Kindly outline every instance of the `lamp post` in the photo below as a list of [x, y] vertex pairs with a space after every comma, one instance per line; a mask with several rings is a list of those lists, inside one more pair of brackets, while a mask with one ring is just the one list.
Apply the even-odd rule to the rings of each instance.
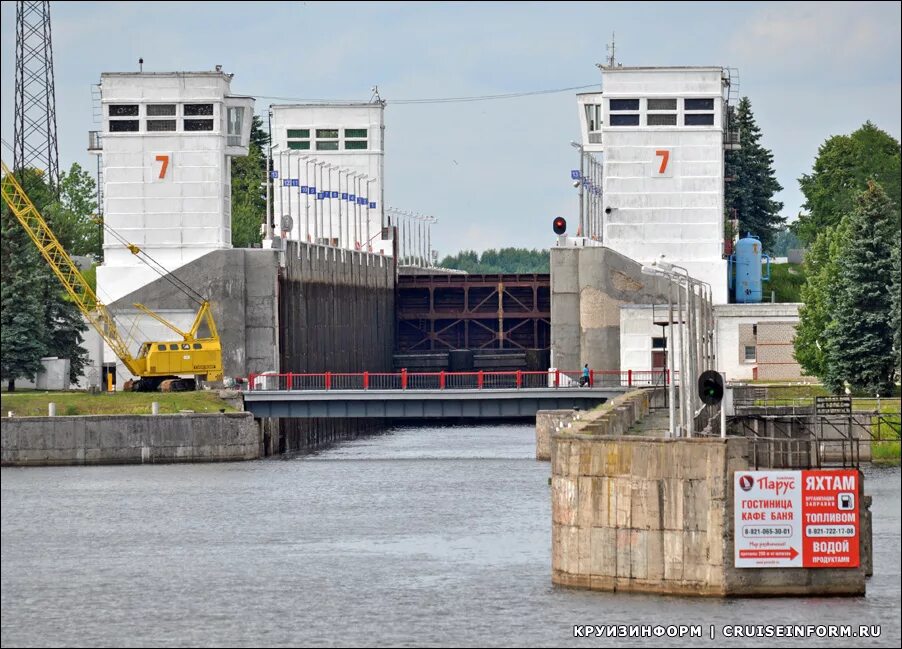
[[580, 234], [585, 235], [584, 224], [584, 172], [585, 158], [583, 146], [575, 141], [571, 141], [570, 145], [579, 150], [580, 156], [580, 168], [579, 191], [579, 228]]
[[304, 185], [302, 188], [302, 195], [304, 199], [304, 230], [303, 239], [300, 235], [300, 227], [299, 230], [299, 240], [309, 243], [310, 239], [309, 201], [310, 197], [309, 190], [310, 185], [309, 178], [309, 165], [315, 160], [310, 156], [304, 155], [299, 157], [304, 161]]
[[366, 189], [367, 194], [365, 198], [366, 204], [366, 231], [367, 251], [371, 253], [372, 249], [370, 231], [370, 184], [376, 181], [375, 179], [365, 175]]
[[[715, 362], [713, 312], [713, 287], [708, 283], [690, 276], [686, 268], [668, 262], [662, 258], [654, 262], [655, 266], [667, 272], [681, 271], [680, 276], [685, 278], [687, 290], [687, 309], [689, 317], [689, 359], [689, 376], [694, 379], [699, 373], [699, 357], [705, 369], [714, 369]], [[695, 380], [689, 383], [689, 401], [688, 406], [691, 426], [688, 431], [691, 437], [694, 427], [694, 418], [695, 408], [699, 400]], [[681, 366], [681, 370], [688, 369]]]
[[[682, 295], [680, 290], [682, 286], [682, 281], [680, 277], [672, 272], [653, 266], [642, 265], [641, 272], [646, 275], [663, 278], [668, 281], [667, 297], [668, 301], [668, 322], [669, 332], [665, 347], [670, 373], [670, 378], [668, 388], [668, 405], [669, 425], [668, 436], [678, 436], [676, 424], [675, 366], [673, 345], [675, 341], [674, 329], [674, 310], [673, 291], [675, 284], [677, 288], [677, 316], [681, 324], [681, 339], [683, 330], [682, 321]], [[684, 390], [685, 362], [684, 358], [685, 346], [681, 340], [680, 349], [680, 381], [679, 385], [680, 399], [680, 413], [684, 423], [683, 427], [685, 430], [685, 405], [686, 400]]]

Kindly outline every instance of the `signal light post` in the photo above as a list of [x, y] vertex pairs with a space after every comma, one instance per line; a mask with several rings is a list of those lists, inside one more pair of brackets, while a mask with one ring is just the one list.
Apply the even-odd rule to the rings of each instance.
[[553, 229], [554, 233], [560, 236], [565, 234], [567, 226], [566, 220], [562, 217], [556, 217], [553, 221]]

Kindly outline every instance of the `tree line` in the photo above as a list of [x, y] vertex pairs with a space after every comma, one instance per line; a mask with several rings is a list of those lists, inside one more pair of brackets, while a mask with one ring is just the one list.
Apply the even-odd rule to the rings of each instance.
[[[76, 305], [71, 302], [60, 283], [14, 215], [3, 201], [0, 213], [0, 335], [0, 379], [7, 382], [7, 389], [14, 390], [16, 378], [33, 380], [40, 369], [42, 357], [51, 356], [70, 359], [70, 381], [75, 383], [83, 373], [88, 361], [87, 351], [81, 346], [87, 328]], [[96, 184], [92, 176], [74, 162], [68, 171], [61, 174], [59, 187], [51, 186], [41, 171], [29, 168], [16, 172], [16, 178], [70, 255], [86, 256], [96, 261], [102, 258], [102, 227], [97, 219]]]
[[891, 395], [900, 371], [900, 290], [900, 205], [900, 143], [868, 121], [852, 134], [831, 137], [820, 147], [811, 173], [798, 179], [806, 201], [803, 212], [791, 226], [794, 234], [809, 247], [804, 264], [806, 282], [801, 291], [803, 304], [794, 342], [795, 357], [806, 372], [819, 378], [834, 393], [850, 391], [872, 394]]
[[498, 249], [490, 249], [481, 253], [471, 250], [462, 251], [454, 255], [449, 255], [443, 258], [439, 264], [443, 268], [455, 269], [475, 274], [550, 273], [550, 258], [548, 250], [541, 250], [509, 247]]

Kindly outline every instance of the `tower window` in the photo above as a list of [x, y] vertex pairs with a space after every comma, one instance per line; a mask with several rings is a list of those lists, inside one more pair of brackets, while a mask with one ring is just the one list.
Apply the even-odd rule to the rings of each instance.
[[611, 99], [609, 105], [609, 111], [639, 111], [639, 99]]
[[148, 117], [176, 116], [176, 104], [150, 104], [146, 106], [146, 113]]
[[110, 120], [109, 125], [109, 132], [137, 132], [139, 129], [139, 120]]
[[184, 119], [184, 129], [186, 132], [209, 131], [213, 130], [213, 119]]
[[650, 111], [676, 111], [676, 98], [649, 98], [647, 101], [647, 109]]
[[148, 132], [165, 132], [167, 131], [172, 132], [176, 131], [176, 119], [169, 120], [161, 119], [148, 119], [146, 123]]
[[684, 101], [684, 109], [688, 111], [714, 110], [714, 102], [713, 98], [686, 98]]
[[671, 126], [676, 125], [676, 113], [664, 113], [660, 114], [650, 113], [647, 116], [647, 126]]
[[111, 117], [128, 117], [132, 116], [137, 117], [139, 113], [139, 109], [138, 105], [109, 105], [108, 110], [108, 115]]
[[638, 126], [640, 118], [638, 113], [634, 114], [610, 114], [610, 126]]
[[213, 116], [213, 104], [185, 104], [183, 110], [183, 116]]
[[714, 124], [714, 117], [713, 113], [700, 113], [696, 114], [692, 113], [686, 113], [684, 116], [684, 125], [689, 126], [698, 126], [705, 125], [710, 126]]
[[338, 142], [339, 133], [338, 129], [316, 129], [316, 150], [339, 150], [339, 140]]

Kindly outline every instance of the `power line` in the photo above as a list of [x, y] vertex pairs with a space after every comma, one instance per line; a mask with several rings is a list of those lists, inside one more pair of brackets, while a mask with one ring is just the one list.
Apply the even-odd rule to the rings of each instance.
[[[548, 94], [552, 94], [599, 87], [598, 83], [571, 87], [489, 95], [435, 98], [403, 99], [385, 100], [386, 104], [402, 105], [407, 104], [427, 104], [458, 103], [516, 98]], [[361, 102], [352, 100], [320, 99], [315, 99], [291, 97], [273, 96], [254, 93], [249, 93], [255, 97], [261, 99], [315, 103], [349, 104]]]

